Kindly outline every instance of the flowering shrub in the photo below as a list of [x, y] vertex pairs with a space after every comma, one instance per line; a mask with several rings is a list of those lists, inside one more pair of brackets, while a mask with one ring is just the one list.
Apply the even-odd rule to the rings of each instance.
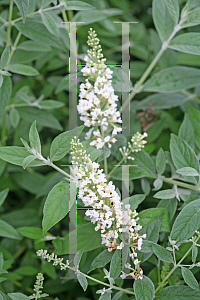
[[[112, 300], [165, 300], [169, 298], [173, 300], [199, 299], [200, 235], [200, 174], [199, 167], [200, 137], [199, 133], [200, 121], [199, 57], [200, 53], [200, 7], [199, 0], [107, 1], [6, 0], [0, 2], [0, 126], [1, 132], [0, 155], [0, 300], [26, 300], [30, 299], [65, 300]], [[71, 126], [76, 110], [79, 117], [76, 126]], [[78, 90], [78, 101], [71, 96]], [[125, 133], [128, 117], [130, 130]], [[88, 34], [88, 48], [85, 42]], [[66, 76], [66, 66], [70, 72]]]

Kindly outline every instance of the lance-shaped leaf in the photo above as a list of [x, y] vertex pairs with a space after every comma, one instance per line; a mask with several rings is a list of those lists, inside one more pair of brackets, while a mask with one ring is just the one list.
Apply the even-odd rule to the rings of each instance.
[[0, 226], [1, 230], [0, 232], [0, 236], [3, 237], [11, 238], [20, 240], [21, 238], [21, 237], [14, 227], [13, 227], [9, 224], [6, 222], [2, 220], [0, 220]]
[[177, 24], [179, 20], [179, 4], [178, 0], [165, 0], [165, 2], [169, 11], [170, 14], [172, 18], [175, 22]]
[[134, 289], [136, 300], [152, 300], [153, 298], [155, 289], [154, 286], [153, 282], [146, 276], [144, 275], [142, 280], [136, 280], [134, 283]]
[[41, 13], [41, 17], [44, 24], [50, 33], [51, 33], [56, 36], [58, 36], [58, 30], [57, 25], [52, 15], [46, 12], [45, 13]]
[[23, 23], [25, 23], [26, 16], [28, 12], [29, 2], [29, 0], [14, 0], [14, 1], [18, 8], [21, 14], [23, 19]]
[[155, 74], [148, 80], [146, 82], [143, 87], [144, 92], [145, 91], [158, 92], [167, 93], [171, 93], [178, 92], [184, 89], [188, 89], [194, 87], [198, 85], [200, 80], [200, 70], [196, 68], [181, 66], [173, 66], [175, 67], [166, 68], [160, 71]]
[[0, 206], [3, 204], [8, 194], [9, 190], [10, 189], [5, 189], [1, 191], [0, 194]]
[[197, 157], [193, 149], [182, 139], [173, 134], [171, 134], [170, 147], [170, 149], [172, 157], [173, 162], [177, 169], [180, 169], [186, 167], [190, 167], [194, 168], [198, 173], [199, 169], [199, 162]]
[[153, 251], [158, 258], [163, 261], [169, 263], [173, 263], [173, 258], [171, 254], [172, 253], [169, 253], [166, 249], [159, 245], [151, 242]]
[[169, 37], [170, 35], [173, 31], [175, 22], [174, 21], [171, 16], [167, 6], [165, 0], [153, 0], [152, 11], [153, 9], [153, 20], [157, 31], [162, 41], [166, 41]]
[[192, 272], [188, 269], [184, 267], [181, 267], [182, 277], [183, 275], [184, 280], [188, 286], [189, 285], [192, 289], [196, 290], [200, 290], [199, 289], [198, 283]]
[[51, 161], [57, 161], [63, 158], [69, 151], [71, 147], [71, 145], [70, 143], [74, 137], [75, 136], [77, 136], [78, 137], [81, 133], [83, 129], [85, 126], [83, 125], [79, 127], [62, 133], [56, 137], [53, 141], [51, 145], [50, 152], [50, 157]]
[[22, 166], [24, 169], [33, 161], [37, 158], [33, 155], [29, 155], [31, 156], [26, 156], [28, 157], [24, 158]]
[[10, 53], [10, 48], [9, 46], [5, 48], [1, 56], [0, 64], [0, 68], [3, 69], [7, 64], [9, 59]]
[[[0, 158], [5, 161], [11, 163], [15, 165], [23, 166], [23, 162], [25, 157], [29, 156], [29, 154], [25, 148], [16, 146], [7, 146], [5, 147], [0, 147]], [[31, 162], [31, 163], [28, 165], [32, 167], [35, 166], [41, 166], [45, 164], [41, 161], [37, 159], [36, 160]]]
[[35, 149], [40, 155], [41, 153], [41, 144], [38, 132], [36, 126], [36, 121], [34, 121], [30, 128], [29, 133], [29, 139], [31, 148]]
[[33, 67], [21, 64], [13, 64], [15, 65], [10, 65], [6, 68], [10, 71], [14, 73], [24, 75], [31, 76], [35, 76], [39, 74], [39, 72], [34, 68]]
[[49, 193], [44, 205], [43, 214], [44, 214], [42, 224], [43, 230], [43, 234], [44, 234], [52, 227], [65, 217], [69, 211], [69, 183], [67, 182], [61, 182], [57, 184], [53, 187], [53, 188]]
[[77, 276], [77, 278], [84, 291], [86, 291], [88, 284], [86, 276], [82, 273], [78, 273]]
[[198, 291], [194, 290], [187, 286], [181, 285], [179, 286], [170, 286], [163, 289], [157, 293], [156, 292], [155, 300], [185, 300], [186, 298], [190, 300], [198, 300], [200, 297], [200, 291]]
[[186, 205], [181, 211], [177, 217], [174, 223], [172, 228], [171, 235], [170, 235], [172, 240], [181, 241], [191, 238], [191, 237], [195, 232], [197, 230], [200, 228], [200, 199], [197, 199]]
[[188, 33], [180, 35], [178, 37], [174, 38], [170, 44], [169, 48], [186, 53], [197, 55], [200, 55], [200, 33]]

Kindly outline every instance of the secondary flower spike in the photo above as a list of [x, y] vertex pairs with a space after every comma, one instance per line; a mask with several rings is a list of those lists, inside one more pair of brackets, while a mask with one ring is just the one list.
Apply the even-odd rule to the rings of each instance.
[[[93, 208], [86, 210], [86, 216], [90, 217], [92, 223], [96, 225], [95, 230], [101, 230], [102, 244], [108, 247], [108, 251], [112, 251], [114, 249], [122, 249], [124, 246], [124, 242], [122, 242], [122, 232], [124, 238], [133, 251], [130, 255], [133, 259], [137, 256], [136, 249], [141, 251], [142, 239], [146, 237], [146, 235], [139, 236], [138, 231], [143, 227], [137, 224], [138, 219], [136, 211], [131, 211], [130, 204], [124, 205], [116, 191], [113, 182], [107, 182], [106, 176], [103, 172], [103, 169], [99, 169], [99, 164], [90, 160], [90, 155], [87, 155], [85, 150], [81, 150], [83, 146], [75, 136], [71, 143], [72, 164], [74, 165], [74, 173], [76, 176], [76, 182], [78, 189], [78, 196], [83, 202], [85, 206], [90, 206]], [[138, 277], [141, 277], [138, 260], [136, 259], [135, 267], [138, 272]], [[141, 150], [140, 146], [137, 150]]]
[[115, 143], [117, 141], [114, 137], [117, 133], [122, 131], [122, 128], [117, 126], [117, 124], [122, 123], [120, 113], [117, 109], [118, 96], [114, 94], [114, 90], [112, 86], [112, 75], [113, 71], [104, 64], [106, 60], [101, 53], [102, 50], [96, 33], [90, 28], [87, 44], [91, 47], [84, 59], [86, 62], [86, 66], [80, 71], [88, 78], [80, 86], [80, 91], [79, 95], [80, 99], [77, 108], [78, 112], [81, 116], [80, 117], [86, 127], [92, 127], [86, 134], [86, 140], [92, 140], [89, 145], [94, 145], [98, 150], [107, 144], [110, 149], [111, 147], [111, 143]]

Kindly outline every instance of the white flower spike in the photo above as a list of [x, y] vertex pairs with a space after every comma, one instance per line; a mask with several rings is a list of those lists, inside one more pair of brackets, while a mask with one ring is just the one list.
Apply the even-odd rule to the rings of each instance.
[[79, 95], [80, 99], [77, 108], [78, 112], [81, 116], [80, 117], [86, 127], [90, 127], [92, 126], [86, 134], [86, 140], [91, 140], [90, 145], [100, 149], [106, 145], [111, 149], [111, 144], [116, 142], [115, 135], [123, 130], [115, 124], [122, 124], [120, 113], [117, 109], [118, 96], [114, 94], [114, 90], [112, 86], [112, 75], [113, 71], [104, 64], [106, 60], [100, 52], [102, 51], [99, 41], [95, 32], [90, 28], [88, 39], [88, 45], [92, 48], [88, 51], [88, 55], [84, 59], [86, 62], [86, 66], [80, 71], [88, 78], [80, 86], [80, 91]]

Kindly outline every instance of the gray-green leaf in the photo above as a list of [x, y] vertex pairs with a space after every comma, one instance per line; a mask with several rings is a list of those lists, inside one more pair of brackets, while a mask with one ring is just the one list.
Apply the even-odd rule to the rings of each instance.
[[21, 64], [16, 64], [14, 65], [10, 65], [6, 68], [10, 71], [14, 73], [24, 75], [31, 76], [35, 76], [39, 74], [39, 72], [34, 68], [30, 66]]
[[40, 155], [41, 153], [41, 144], [40, 139], [36, 126], [36, 121], [34, 121], [31, 126], [29, 132], [29, 139], [31, 148], [35, 149]]
[[191, 300], [198, 300], [200, 296], [200, 292], [192, 289], [190, 287], [182, 285], [178, 286], [170, 286], [163, 289], [156, 294], [155, 299], [158, 300], [178, 300], [185, 300], [186, 298], [186, 297]]
[[153, 298], [155, 289], [154, 286], [153, 282], [146, 276], [144, 275], [142, 280], [136, 280], [134, 283], [134, 289], [136, 300], [152, 300]]
[[113, 277], [114, 278], [119, 276], [121, 272], [121, 250], [117, 249], [114, 253], [111, 261], [110, 268], [109, 273], [110, 271], [110, 277]]
[[179, 136], [180, 137], [188, 143], [193, 150], [194, 148], [194, 142], [195, 144], [194, 137], [194, 130], [191, 122], [188, 116], [188, 114], [185, 114], [184, 119], [179, 129], [178, 137]]
[[49, 193], [47, 199], [46, 199], [43, 211], [43, 219], [42, 223], [43, 233], [44, 234], [52, 227], [65, 217], [69, 211], [69, 183], [67, 182], [61, 182], [57, 184], [53, 187], [53, 188]]
[[5, 237], [19, 240], [21, 239], [21, 237], [14, 227], [13, 227], [9, 224], [6, 222], [2, 220], [0, 220], [0, 229], [1, 227], [0, 235], [1, 237]]
[[78, 250], [74, 258], [74, 265], [77, 266], [79, 265], [81, 258], [84, 252], [84, 248], [79, 250]]
[[56, 137], [53, 141], [51, 145], [50, 152], [50, 157], [51, 161], [57, 161], [63, 158], [69, 151], [71, 147], [70, 141], [76, 136], [78, 137], [81, 133], [83, 129], [85, 126], [83, 125], [79, 127], [62, 133]]
[[170, 149], [172, 157], [173, 162], [177, 169], [180, 169], [184, 167], [190, 167], [194, 168], [198, 173], [199, 170], [199, 162], [197, 157], [195, 153], [191, 147], [182, 139], [181, 138], [176, 136], [173, 134], [171, 134], [170, 147]]
[[186, 167], [179, 169], [175, 172], [182, 175], [183, 176], [193, 176], [191, 177], [195, 176], [199, 176], [199, 174], [196, 170], [196, 169], [189, 167]]
[[197, 143], [198, 148], [200, 148], [200, 132], [199, 128], [200, 124], [200, 111], [192, 106], [193, 105], [187, 105], [188, 113], [188, 115], [192, 124], [194, 131], [195, 139], [196, 145]]
[[174, 28], [175, 23], [170, 14], [167, 6], [165, 0], [153, 0], [153, 4], [152, 8], [153, 12], [153, 20], [157, 31], [162, 41], [166, 41], [168, 39]]
[[43, 109], [53, 109], [60, 108], [66, 105], [62, 102], [53, 100], [45, 100], [43, 101], [38, 105]]
[[18, 126], [20, 120], [20, 116], [18, 110], [14, 107], [12, 108], [11, 108], [9, 116], [10, 121], [14, 129], [15, 128]]
[[6, 66], [9, 60], [10, 52], [10, 48], [9, 46], [5, 48], [1, 56], [0, 67], [2, 69]]
[[153, 105], [155, 109], [168, 109], [170, 108], [179, 106], [190, 100], [190, 98], [178, 93], [174, 93], [170, 94], [170, 99], [168, 94], [160, 93], [156, 94], [154, 94], [149, 96], [144, 99], [137, 102], [134, 106], [134, 110], [140, 110], [138, 109], [148, 108], [149, 110], [149, 106], [153, 101]]
[[52, 15], [46, 12], [45, 13], [41, 13], [41, 17], [44, 24], [48, 30], [49, 32], [58, 37], [58, 30], [57, 25]]
[[8, 194], [9, 190], [10, 189], [5, 189], [1, 191], [0, 194], [0, 206], [3, 204]]
[[186, 205], [181, 211], [177, 217], [174, 223], [172, 228], [171, 235], [170, 235], [172, 240], [181, 241], [191, 238], [191, 237], [195, 232], [197, 230], [200, 228], [200, 199], [197, 199]]
[[182, 277], [183, 275], [184, 280], [188, 286], [189, 285], [192, 289], [196, 290], [200, 290], [199, 289], [198, 283], [192, 272], [188, 269], [184, 267], [181, 267]]
[[179, 5], [178, 0], [165, 0], [167, 7], [172, 18], [175, 22], [177, 24], [179, 20]]
[[[200, 24], [200, 9], [198, 6], [197, 8], [189, 12], [186, 20], [182, 25], [182, 28], [190, 27], [195, 26]], [[199, 4], [198, 5], [199, 7]]]
[[130, 207], [132, 211], [138, 208], [138, 205], [145, 199], [146, 195], [144, 194], [136, 194], [138, 195], [134, 195], [129, 198], [131, 199], [127, 198], [123, 199], [123, 203], [126, 204], [130, 204]]
[[169, 48], [186, 53], [197, 55], [200, 55], [200, 33], [196, 33], [194, 32], [192, 33], [187, 33], [180, 35], [173, 39], [169, 46]]
[[91, 270], [98, 268], [102, 268], [103, 267], [108, 263], [111, 261], [113, 254], [112, 252], [108, 252], [107, 248], [106, 250], [105, 250], [98, 255], [93, 261], [91, 265]]
[[173, 66], [175, 67], [166, 68], [160, 71], [155, 74], [144, 84], [143, 89], [145, 91], [159, 92], [166, 93], [172, 93], [180, 91], [184, 89], [188, 89], [194, 87], [199, 84], [200, 78], [200, 70], [196, 68], [181, 66]]
[[172, 256], [166, 249], [159, 245], [151, 242], [153, 251], [158, 258], [163, 261], [169, 263], [173, 263], [173, 258]]
[[84, 274], [82, 273], [78, 273], [77, 276], [77, 278], [84, 291], [86, 291], [88, 284], [87, 280]]
[[0, 118], [1, 118], [4, 111], [10, 99], [12, 91], [12, 82], [10, 78], [9, 77], [5, 77], [3, 81], [3, 83], [1, 87], [0, 88], [0, 97], [1, 101], [0, 110]]
[[33, 161], [37, 158], [33, 155], [29, 155], [31, 156], [26, 156], [28, 157], [24, 158], [22, 166], [24, 169]]
[[[4, 160], [15, 165], [23, 166], [23, 161], [25, 157], [29, 156], [29, 154], [25, 148], [23, 147], [12, 146], [9, 146], [5, 147], [0, 147], [0, 158]], [[40, 166], [45, 164], [42, 161], [36, 160], [29, 165], [32, 166]]]
[[0, 89], [3, 83], [3, 76], [0, 72]]
[[163, 173], [165, 170], [166, 163], [166, 159], [165, 154], [162, 148], [160, 148], [156, 157], [156, 167], [158, 174], [163, 174]]
[[67, 8], [65, 9], [70, 10], [86, 10], [95, 9], [95, 7], [85, 2], [81, 1], [72, 1], [74, 0], [67, 2]]
[[8, 296], [13, 300], [30, 300], [28, 299], [30, 298], [25, 295], [21, 293], [8, 293]]
[[18, 8], [21, 14], [23, 19], [23, 23], [25, 22], [26, 16], [28, 12], [29, 2], [29, 0], [14, 0], [14, 1]]
[[153, 196], [154, 198], [163, 199], [171, 199], [175, 197], [175, 193], [174, 190], [170, 189], [166, 189], [168, 190], [163, 190], [158, 192]]

